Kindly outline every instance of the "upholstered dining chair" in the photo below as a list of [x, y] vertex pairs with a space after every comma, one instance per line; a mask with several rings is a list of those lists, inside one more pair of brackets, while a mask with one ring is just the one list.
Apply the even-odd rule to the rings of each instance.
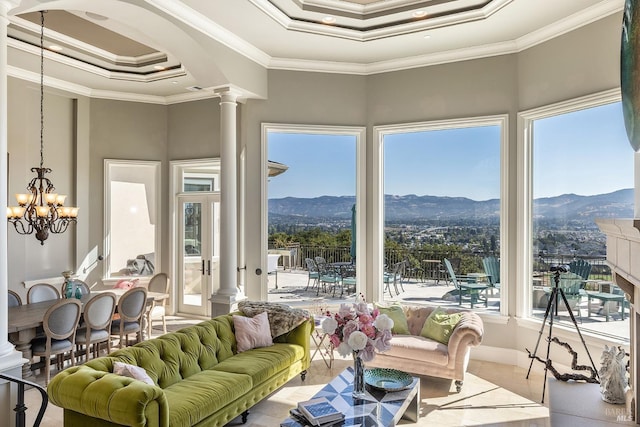
[[127, 347], [129, 343], [128, 335], [135, 333], [137, 334], [137, 342], [143, 341], [143, 317], [145, 312], [147, 296], [147, 289], [143, 287], [135, 287], [130, 289], [121, 296], [118, 302], [117, 307], [118, 313], [111, 326], [111, 334], [119, 336], [120, 340], [118, 346], [122, 349], [123, 341]]
[[18, 306], [22, 305], [22, 300], [20, 296], [15, 292], [11, 290], [8, 290], [8, 307], [11, 307]]
[[107, 342], [107, 353], [111, 353], [111, 343], [110, 336], [112, 320], [115, 311], [116, 303], [116, 295], [111, 292], [95, 294], [84, 306], [83, 314], [84, 324], [77, 330], [76, 337], [76, 346], [85, 345], [85, 351], [86, 361], [88, 361], [91, 346], [93, 345], [93, 352], [94, 358], [98, 357], [101, 343]]
[[167, 334], [166, 316], [167, 308], [167, 304], [169, 297], [169, 291], [170, 281], [166, 273], [156, 273], [150, 280], [148, 286], [148, 291], [167, 294], [167, 296], [160, 300], [155, 300], [153, 304], [146, 314], [147, 320], [147, 336], [150, 337], [152, 330], [152, 323], [154, 319], [162, 319], [163, 333]]
[[45, 374], [45, 386], [49, 384], [50, 374], [51, 356], [57, 355], [57, 368], [62, 370], [64, 361], [63, 357], [66, 352], [70, 352], [70, 358], [72, 366], [76, 364], [74, 351], [75, 345], [75, 336], [81, 312], [81, 303], [76, 299], [61, 299], [49, 308], [44, 315], [43, 326], [45, 336], [33, 339], [32, 342], [32, 355], [39, 356], [44, 360]]
[[27, 293], [27, 304], [35, 303], [45, 301], [58, 299], [60, 298], [60, 294], [57, 289], [53, 286], [47, 283], [39, 283], [30, 287]]

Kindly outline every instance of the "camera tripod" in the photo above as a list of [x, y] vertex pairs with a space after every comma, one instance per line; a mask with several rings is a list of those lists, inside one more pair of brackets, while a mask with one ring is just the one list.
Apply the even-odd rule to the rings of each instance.
[[546, 388], [547, 377], [549, 366], [548, 366], [554, 319], [554, 312], [557, 317], [558, 299], [560, 296], [568, 312], [591, 363], [592, 368], [597, 375], [597, 370], [579, 328], [572, 310], [571, 310], [567, 299], [563, 289], [559, 287], [560, 273], [569, 271], [568, 267], [564, 266], [557, 267], [552, 267], [552, 271], [555, 271], [554, 278], [555, 285], [552, 289], [545, 312], [544, 319], [540, 329], [538, 338], [533, 353], [529, 352], [529, 357], [531, 361], [526, 377], [528, 380], [533, 363], [537, 359], [536, 355], [546, 323], [549, 318], [549, 314], [551, 313], [549, 324], [549, 330], [547, 338], [547, 348], [545, 361], [544, 378], [541, 403], [544, 403], [544, 399]]

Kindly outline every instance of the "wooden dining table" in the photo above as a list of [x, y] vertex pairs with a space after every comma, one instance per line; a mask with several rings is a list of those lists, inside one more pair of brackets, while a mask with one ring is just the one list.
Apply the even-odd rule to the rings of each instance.
[[[27, 361], [22, 368], [22, 377], [27, 378], [32, 376], [31, 365], [32, 355], [31, 340], [36, 337], [37, 329], [43, 326], [43, 322], [45, 314], [50, 307], [60, 300], [53, 300], [46, 301], [11, 307], [8, 308], [8, 325], [9, 341], [15, 345], [16, 350], [21, 351], [23, 356]], [[92, 291], [91, 294], [83, 296], [80, 300], [83, 303], [88, 302], [91, 297], [99, 293], [110, 292], [116, 294], [116, 304], [119, 299], [127, 290], [125, 289], [111, 289], [109, 290]], [[147, 292], [147, 304], [152, 308], [155, 303], [169, 297], [167, 293], [151, 292]]]

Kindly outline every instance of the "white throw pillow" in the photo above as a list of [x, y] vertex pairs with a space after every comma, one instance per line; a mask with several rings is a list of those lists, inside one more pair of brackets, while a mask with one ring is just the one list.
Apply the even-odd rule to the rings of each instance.
[[114, 362], [113, 373], [123, 376], [136, 379], [144, 382], [151, 385], [155, 385], [154, 381], [150, 378], [145, 369], [141, 367], [116, 361]]
[[249, 350], [254, 348], [265, 347], [273, 345], [267, 312], [263, 312], [253, 317], [249, 317], [233, 315], [233, 319], [238, 353]]

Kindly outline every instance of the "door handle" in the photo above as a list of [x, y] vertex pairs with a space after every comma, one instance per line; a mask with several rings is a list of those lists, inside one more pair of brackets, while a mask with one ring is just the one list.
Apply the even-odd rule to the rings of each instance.
[[207, 273], [210, 277], [211, 275], [211, 260], [207, 260]]
[[201, 272], [202, 270], [202, 275], [205, 275], [205, 261], [206, 260], [202, 259], [202, 265]]

